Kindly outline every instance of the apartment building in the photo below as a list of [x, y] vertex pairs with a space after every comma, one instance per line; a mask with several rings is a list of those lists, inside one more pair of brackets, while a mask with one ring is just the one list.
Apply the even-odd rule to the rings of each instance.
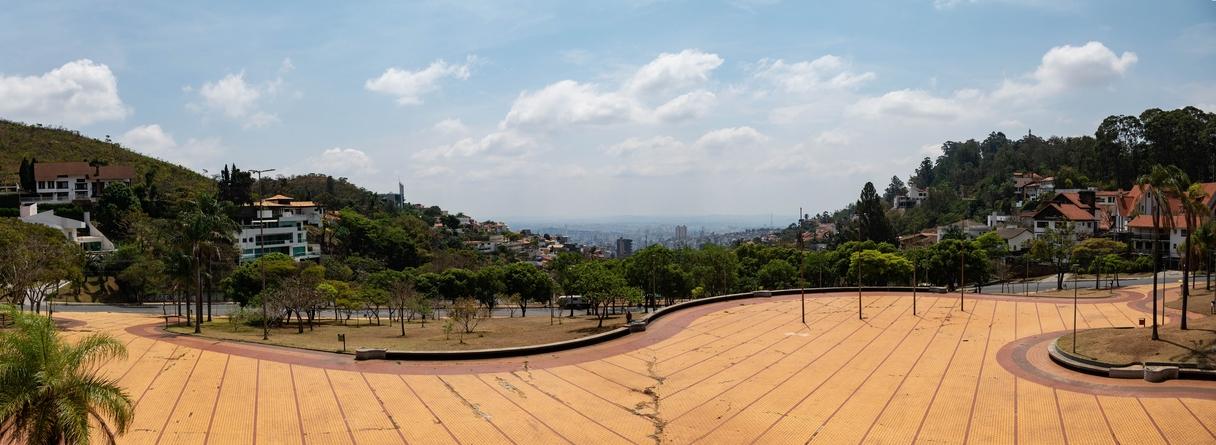
[[129, 185], [135, 176], [135, 168], [125, 165], [91, 165], [86, 162], [39, 162], [34, 164], [35, 192], [22, 200], [26, 202], [53, 203], [68, 203], [73, 201], [96, 200], [104, 190], [107, 185], [119, 182]]

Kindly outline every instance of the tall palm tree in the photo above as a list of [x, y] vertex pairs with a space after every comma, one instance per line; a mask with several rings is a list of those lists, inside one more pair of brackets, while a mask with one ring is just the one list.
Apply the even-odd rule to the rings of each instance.
[[228, 215], [228, 211], [213, 195], [203, 195], [191, 203], [186, 211], [180, 217], [181, 235], [191, 260], [191, 265], [194, 270], [196, 292], [195, 333], [201, 333], [204, 296], [204, 275], [213, 261], [221, 260], [226, 252], [231, 252], [227, 248], [235, 243], [235, 234], [239, 227]]
[[[1192, 239], [1195, 234], [1196, 229], [1208, 212], [1205, 202], [1208, 195], [1199, 183], [1190, 183], [1187, 179], [1186, 189], [1181, 189], [1182, 183], [1177, 184], [1182, 211], [1185, 215], [1185, 221], [1187, 233], [1183, 249], [1185, 261], [1183, 268], [1183, 276], [1181, 296], [1182, 310], [1183, 314], [1180, 323], [1180, 329], [1187, 330], [1187, 312], [1190, 290], [1189, 280], [1194, 278], [1189, 276], [1193, 263]], [[1186, 180], [1185, 173], [1180, 179]]]
[[1149, 173], [1137, 178], [1137, 186], [1146, 197], [1151, 208], [1153, 225], [1152, 242], [1153, 267], [1152, 304], [1153, 319], [1151, 340], [1159, 340], [1158, 327], [1158, 310], [1157, 305], [1158, 279], [1161, 252], [1160, 245], [1160, 235], [1163, 220], [1167, 229], [1173, 225], [1172, 209], [1169, 205], [1169, 198], [1166, 192], [1169, 186], [1173, 172], [1178, 167], [1172, 166], [1153, 165]]
[[88, 444], [90, 440], [90, 425], [97, 425], [111, 444], [115, 443], [115, 438], [126, 431], [133, 417], [133, 404], [128, 394], [113, 380], [97, 376], [98, 366], [113, 358], [125, 358], [126, 352], [124, 344], [105, 334], [92, 334], [73, 344], [60, 337], [51, 319], [35, 314], [19, 313], [10, 309], [7, 314], [14, 322], [13, 330], [0, 334], [0, 442], [39, 444]]

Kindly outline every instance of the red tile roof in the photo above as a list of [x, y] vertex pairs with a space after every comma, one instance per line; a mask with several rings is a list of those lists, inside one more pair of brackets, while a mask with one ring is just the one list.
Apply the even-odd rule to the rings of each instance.
[[88, 162], [39, 162], [34, 165], [35, 180], [40, 181], [54, 180], [60, 177], [83, 176], [87, 179], [104, 180], [132, 180], [135, 176], [135, 172], [133, 167], [125, 165], [108, 165], [97, 167], [90, 166]]

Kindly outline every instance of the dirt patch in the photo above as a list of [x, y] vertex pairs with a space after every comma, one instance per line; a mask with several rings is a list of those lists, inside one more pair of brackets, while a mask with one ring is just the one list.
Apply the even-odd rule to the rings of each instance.
[[[305, 324], [303, 335], [299, 333], [295, 324], [271, 329], [269, 341], [262, 341], [262, 327], [231, 324], [224, 318], [217, 318], [215, 322], [204, 323], [202, 336], [211, 338], [269, 344], [325, 351], [341, 351], [342, 345], [337, 334], [346, 335], [346, 353], [361, 347], [374, 347], [402, 351], [468, 350], [536, 345], [578, 338], [604, 332], [624, 325], [623, 316], [611, 316], [605, 320], [603, 328], [597, 328], [597, 318], [590, 316], [563, 317], [551, 320], [548, 316], [511, 317], [496, 317], [483, 320], [472, 333], [463, 334], [463, 344], [459, 326], [453, 326], [450, 333], [444, 333], [444, 320], [428, 320], [424, 325], [416, 321], [407, 323], [404, 338], [399, 324], [389, 325], [388, 319], [383, 319], [378, 327], [373, 320], [350, 320], [345, 326], [330, 319], [315, 323], [311, 331]], [[173, 333], [192, 334], [194, 328], [187, 326], [172, 326], [167, 329]]]
[[[1078, 331], [1075, 354], [1109, 364], [1124, 365], [1147, 362], [1163, 362], [1190, 363], [1205, 368], [1216, 369], [1216, 316], [1207, 318], [1190, 320], [1190, 329], [1183, 331], [1172, 325], [1159, 327], [1159, 341], [1152, 341], [1150, 328], [1107, 328]], [[1072, 352], [1073, 338], [1070, 333], [1059, 338], [1057, 345], [1061, 350]]]

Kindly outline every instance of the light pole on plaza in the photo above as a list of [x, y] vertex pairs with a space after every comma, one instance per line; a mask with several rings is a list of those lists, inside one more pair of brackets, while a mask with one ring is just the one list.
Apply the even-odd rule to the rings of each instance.
[[960, 249], [960, 279], [959, 283], [960, 291], [960, 310], [965, 312], [965, 303], [964, 298], [965, 284], [964, 251], [965, 246]]
[[[255, 219], [258, 223], [259, 229], [259, 235], [254, 260], [258, 261], [261, 283], [261, 287], [263, 294], [261, 297], [263, 333], [263, 340], [268, 340], [268, 308], [265, 291], [266, 285], [264, 263], [258, 260], [264, 253], [264, 236], [265, 222], [261, 221], [263, 209], [264, 199], [259, 192], [259, 197]], [[262, 170], [250, 170], [258, 175], [258, 182], [264, 189], [264, 184], [262, 184], [262, 173], [275, 171], [275, 169], [266, 169]]]
[[913, 266], [912, 285], [912, 304], [913, 316], [917, 315], [917, 308], [916, 303], [918, 280], [917, 282], [916, 268], [917, 263], [915, 260], [911, 262]]
[[1077, 277], [1077, 269], [1074, 265], [1073, 270], [1073, 286], [1074, 290], [1073, 307], [1073, 331], [1072, 352], [1076, 354], [1077, 332], [1077, 306], [1078, 300]]
[[858, 273], [857, 279], [858, 299], [858, 312], [859, 320], [864, 319], [862, 312], [862, 260], [861, 253], [860, 249], [857, 253], [857, 257]]

